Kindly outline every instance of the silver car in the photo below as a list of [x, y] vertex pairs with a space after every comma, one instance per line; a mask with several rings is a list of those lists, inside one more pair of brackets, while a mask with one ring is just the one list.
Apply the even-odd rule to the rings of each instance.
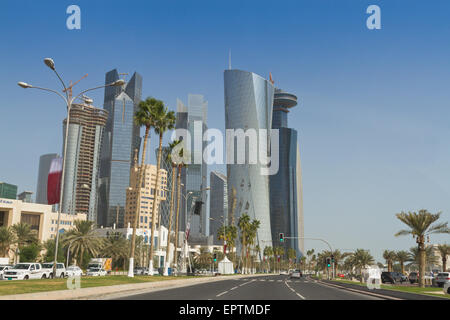
[[438, 273], [435, 279], [435, 282], [438, 287], [444, 287], [445, 284], [450, 283], [450, 272], [441, 272], [439, 273]]
[[10, 265], [0, 265], [0, 280], [3, 280], [3, 276], [4, 272], [13, 267]]

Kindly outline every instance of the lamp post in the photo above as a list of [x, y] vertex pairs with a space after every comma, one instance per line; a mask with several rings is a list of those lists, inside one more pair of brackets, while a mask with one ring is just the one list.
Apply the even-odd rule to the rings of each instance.
[[58, 254], [59, 237], [60, 217], [62, 209], [61, 210], [62, 205], [64, 190], [65, 167], [66, 167], [67, 141], [69, 129], [70, 119], [70, 112], [71, 106], [73, 102], [85, 93], [94, 90], [112, 86], [121, 86], [125, 84], [125, 81], [121, 79], [109, 84], [104, 85], [84, 90], [77, 95], [73, 98], [69, 96], [67, 88], [64, 82], [56, 70], [54, 61], [50, 58], [45, 58], [44, 63], [55, 73], [62, 85], [67, 96], [64, 96], [57, 91], [51, 89], [35, 86], [29, 84], [24, 82], [18, 82], [19, 86], [25, 89], [32, 88], [41, 90], [51, 92], [56, 94], [62, 98], [66, 104], [67, 110], [67, 115], [65, 135], [63, 157], [62, 169], [61, 178], [60, 198], [58, 208], [58, 213], [55, 246], [55, 253], [53, 269], [53, 274], [56, 274], [57, 252]]
[[[220, 216], [222, 222], [223, 228], [223, 244], [224, 256], [226, 256], [226, 247], [225, 247], [227, 243], [226, 242], [226, 229], [225, 218], [224, 216]], [[217, 221], [217, 220], [213, 218], [209, 218], [209, 220], [216, 221]]]

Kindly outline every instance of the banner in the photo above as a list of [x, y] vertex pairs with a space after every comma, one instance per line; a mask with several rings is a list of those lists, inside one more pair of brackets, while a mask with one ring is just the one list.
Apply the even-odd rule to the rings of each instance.
[[47, 196], [48, 204], [51, 205], [59, 203], [60, 199], [61, 180], [62, 170], [62, 158], [61, 157], [57, 158], [54, 158], [51, 163], [49, 172], [48, 177], [47, 192]]

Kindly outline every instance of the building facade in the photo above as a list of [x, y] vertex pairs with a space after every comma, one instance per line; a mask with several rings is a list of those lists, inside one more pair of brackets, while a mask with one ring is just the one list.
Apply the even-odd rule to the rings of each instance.
[[[233, 146], [234, 158], [230, 159], [229, 150], [227, 146], [227, 177], [228, 195], [234, 195], [229, 200], [229, 208], [234, 208], [230, 218], [237, 222], [241, 215], [248, 214], [251, 219], [256, 219], [260, 221], [260, 227], [257, 232], [256, 243], [261, 249], [258, 259], [262, 260], [262, 252], [266, 246], [272, 246], [272, 239], [270, 215], [270, 209], [269, 176], [261, 174], [262, 169], [267, 168], [258, 161], [255, 165], [249, 163], [250, 144], [246, 144], [245, 151], [245, 162], [237, 165], [237, 159], [239, 155], [235, 152], [238, 148], [236, 139], [233, 139]], [[272, 116], [274, 89], [272, 83], [258, 75], [250, 72], [232, 69], [234, 70], [225, 70], [224, 75], [225, 97], [225, 119], [226, 129], [236, 130], [241, 129], [245, 131], [253, 129], [260, 133], [259, 138], [269, 140], [269, 132], [272, 126]], [[266, 130], [267, 135], [264, 135], [260, 129]]]
[[210, 173], [210, 217], [209, 228], [210, 232], [209, 234], [213, 236], [213, 245], [223, 245], [223, 240], [218, 240], [218, 234], [219, 230], [225, 226], [229, 225], [228, 216], [228, 193], [227, 180], [226, 176], [219, 172], [214, 171]]
[[279, 233], [283, 233], [287, 237], [292, 237], [284, 242], [285, 252], [292, 247], [296, 252], [299, 259], [304, 253], [304, 239], [300, 239], [304, 234], [304, 225], [303, 212], [301, 171], [299, 147], [297, 137], [297, 131], [288, 127], [288, 117], [289, 109], [297, 105], [297, 97], [294, 95], [276, 88], [274, 96], [273, 116], [272, 129], [279, 129], [279, 171], [274, 175], [270, 176], [270, 207], [273, 247], [283, 245], [278, 241]]
[[[201, 139], [202, 143], [197, 144], [195, 137], [203, 138], [203, 134], [207, 129], [207, 114], [208, 104], [203, 95], [195, 94], [188, 94], [188, 106], [185, 106], [181, 100], [177, 100], [176, 133], [177, 139], [186, 140], [189, 138], [182, 134], [179, 129], [184, 129], [188, 131], [190, 136], [189, 144], [185, 146], [191, 156], [191, 163], [186, 165], [182, 170], [181, 179], [183, 186], [181, 190], [182, 198], [180, 202], [180, 231], [185, 231], [188, 221], [190, 224], [190, 234], [198, 236], [206, 236], [208, 230], [206, 229], [208, 217], [206, 216], [207, 210], [206, 211], [207, 194], [205, 189], [207, 186], [207, 164], [203, 156], [203, 152], [207, 144]], [[190, 216], [195, 201], [201, 201], [204, 203], [201, 210], [200, 215], [194, 215]]]
[[[67, 154], [65, 164], [64, 189], [62, 203], [62, 212], [72, 213], [85, 213], [90, 221], [97, 221], [98, 184], [100, 157], [100, 152], [103, 133], [108, 117], [108, 111], [89, 105], [93, 101], [86, 98], [84, 104], [73, 104], [70, 110], [70, 118], [67, 142]], [[68, 121], [64, 120], [64, 132]]]
[[0, 182], [0, 198], [13, 199], [15, 200], [17, 197], [17, 192], [18, 188], [17, 185], [14, 185], [3, 182]]
[[[105, 88], [104, 108], [109, 114], [103, 137], [101, 156], [99, 187], [98, 220], [98, 225], [111, 227], [116, 221], [117, 208], [119, 208], [119, 227], [124, 227], [124, 215], [126, 203], [126, 191], [130, 185], [130, 172], [134, 165], [134, 155], [136, 148], [139, 152], [141, 142], [140, 133], [140, 129], [134, 122], [134, 115], [141, 99], [142, 91], [142, 78], [138, 73], [134, 73], [131, 79], [123, 87], [109, 87]], [[105, 84], [119, 80], [119, 74], [115, 68], [106, 74]]]
[[23, 201], [23, 202], [32, 203], [32, 196], [33, 192], [29, 191], [24, 191], [17, 195], [17, 199]]
[[48, 176], [52, 160], [59, 157], [59, 155], [55, 153], [50, 154], [45, 154], [40, 157], [39, 162], [39, 168], [37, 182], [36, 193], [36, 197], [35, 202], [39, 204], [48, 204], [47, 195], [47, 190]]
[[[151, 229], [152, 219], [152, 212], [155, 201], [156, 177], [156, 166], [147, 164], [145, 167], [145, 172], [143, 182], [143, 187], [138, 195], [137, 185], [139, 176], [139, 171], [137, 165], [132, 169], [130, 179], [130, 186], [126, 191], [126, 206], [124, 223], [133, 227], [137, 208], [140, 208], [139, 219], [137, 227], [143, 229]], [[158, 199], [158, 207], [156, 208], [155, 227], [159, 226], [160, 216], [159, 217], [161, 203], [166, 201], [167, 197], [167, 173], [164, 169], [160, 169], [159, 195]], [[118, 220], [118, 215], [116, 215], [116, 219]]]

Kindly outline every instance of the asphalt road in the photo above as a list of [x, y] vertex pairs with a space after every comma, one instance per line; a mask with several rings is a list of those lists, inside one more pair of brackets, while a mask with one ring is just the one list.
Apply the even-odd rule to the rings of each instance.
[[186, 287], [170, 289], [160, 291], [126, 296], [117, 299], [121, 300], [380, 300], [381, 298], [329, 286], [308, 278], [292, 279], [285, 275], [272, 275], [267, 276], [233, 279], [201, 284]]

